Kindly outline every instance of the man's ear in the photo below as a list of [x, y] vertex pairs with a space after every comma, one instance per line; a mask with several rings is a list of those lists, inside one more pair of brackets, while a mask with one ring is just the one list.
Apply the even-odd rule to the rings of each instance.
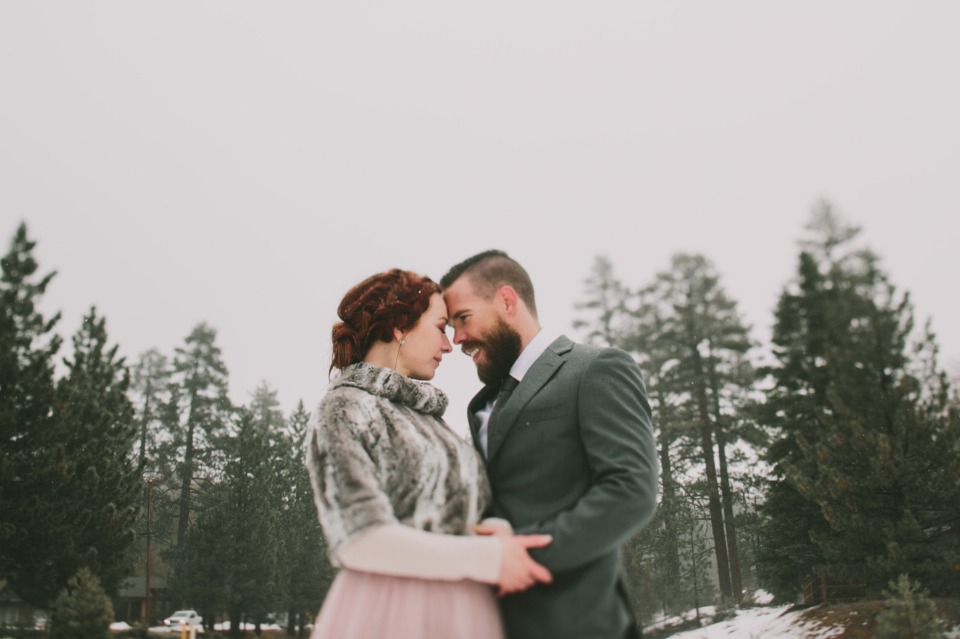
[[514, 316], [517, 310], [519, 298], [512, 286], [504, 285], [500, 287], [497, 293], [497, 298], [503, 309], [510, 316]]

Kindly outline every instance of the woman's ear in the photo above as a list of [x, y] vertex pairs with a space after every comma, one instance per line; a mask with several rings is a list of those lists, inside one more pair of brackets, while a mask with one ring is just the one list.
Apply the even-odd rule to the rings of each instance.
[[402, 344], [404, 340], [405, 334], [405, 332], [404, 332], [399, 329], [395, 328], [393, 332], [394, 334], [394, 339]]

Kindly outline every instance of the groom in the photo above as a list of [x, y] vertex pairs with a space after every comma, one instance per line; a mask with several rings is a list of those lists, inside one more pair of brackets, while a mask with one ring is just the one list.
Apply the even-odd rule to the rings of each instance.
[[440, 280], [455, 341], [473, 360], [484, 387], [468, 405], [468, 418], [474, 444], [484, 457], [494, 496], [493, 515], [509, 520], [517, 533], [550, 533], [553, 544], [530, 554], [553, 573], [553, 581], [501, 599], [501, 609], [509, 639], [621, 639], [639, 636], [622, 582], [619, 547], [652, 518], [655, 509], [658, 469], [648, 401], [638, 364], [623, 350], [576, 344], [565, 336], [549, 335], [539, 324], [532, 283], [524, 269], [504, 252], [491, 249], [458, 263]]

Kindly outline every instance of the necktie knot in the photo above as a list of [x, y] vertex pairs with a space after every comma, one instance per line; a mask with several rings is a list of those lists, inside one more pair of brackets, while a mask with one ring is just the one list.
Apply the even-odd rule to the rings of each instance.
[[508, 375], [501, 383], [500, 389], [499, 393], [510, 393], [516, 388], [519, 383], [516, 379]]

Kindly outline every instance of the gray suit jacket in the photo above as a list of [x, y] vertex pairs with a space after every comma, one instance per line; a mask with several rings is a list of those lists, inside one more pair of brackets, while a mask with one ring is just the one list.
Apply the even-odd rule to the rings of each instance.
[[[645, 389], [637, 363], [623, 350], [576, 344], [563, 335], [554, 341], [531, 368], [489, 426], [487, 469], [495, 499], [491, 514], [511, 521], [517, 533], [545, 533], [553, 535], [552, 545], [530, 553], [553, 573], [554, 581], [499, 600], [509, 639], [622, 639], [628, 636], [634, 620], [621, 581], [619, 550], [654, 515], [658, 478], [658, 464]], [[488, 385], [469, 403], [468, 418], [474, 441], [479, 451], [477, 411], [497, 392]]]

